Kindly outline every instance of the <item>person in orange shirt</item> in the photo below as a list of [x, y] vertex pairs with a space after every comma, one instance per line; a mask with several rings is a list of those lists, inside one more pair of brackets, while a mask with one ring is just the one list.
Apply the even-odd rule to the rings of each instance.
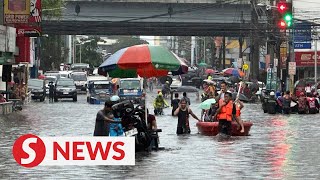
[[232, 94], [229, 92], [225, 92], [224, 95], [224, 99], [220, 99], [219, 102], [219, 107], [216, 113], [216, 117], [217, 117], [219, 123], [218, 127], [219, 133], [225, 134], [227, 135], [231, 135], [232, 125], [232, 121], [233, 119], [236, 115], [236, 109], [235, 104], [232, 102], [231, 97], [232, 99]]

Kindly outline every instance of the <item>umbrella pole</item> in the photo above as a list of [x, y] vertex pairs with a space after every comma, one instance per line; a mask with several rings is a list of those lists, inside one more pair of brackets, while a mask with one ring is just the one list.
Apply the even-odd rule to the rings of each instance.
[[[148, 117], [147, 106], [147, 96], [146, 87], [144, 86], [143, 87], [145, 95], [145, 119], [146, 127], [148, 127], [148, 123], [146, 122], [148, 122], [147, 117]], [[146, 75], [145, 71], [145, 67], [144, 70], [144, 77], [145, 77], [145, 73]], [[145, 79], [145, 78], [144, 79], [143, 77], [143, 82]], [[144, 82], [142, 83], [144, 84]]]

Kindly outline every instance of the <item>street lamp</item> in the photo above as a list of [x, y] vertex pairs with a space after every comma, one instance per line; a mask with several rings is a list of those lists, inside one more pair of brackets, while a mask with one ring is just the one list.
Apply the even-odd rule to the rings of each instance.
[[[80, 44], [75, 44], [75, 46], [80, 46], [80, 57], [79, 61], [80, 61], [79, 63], [83, 62], [80, 60], [82, 60], [82, 54], [81, 49], [82, 51], [81, 45], [82, 45], [89, 42], [93, 41], [95, 39], [91, 39], [91, 40], [84, 41], [79, 43]], [[76, 48], [75, 49], [76, 51]]]

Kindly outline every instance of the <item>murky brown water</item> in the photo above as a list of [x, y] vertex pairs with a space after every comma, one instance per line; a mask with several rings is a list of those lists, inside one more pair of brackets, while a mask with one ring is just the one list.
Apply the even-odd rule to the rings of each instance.
[[[157, 118], [159, 128], [163, 129], [160, 139], [161, 145], [167, 150], [157, 152], [136, 154], [136, 166], [119, 166], [115, 167], [105, 166], [67, 166], [39, 167], [28, 169], [18, 166], [11, 154], [12, 145], [15, 139], [24, 133], [33, 133], [39, 136], [91, 136], [93, 132], [96, 113], [103, 105], [90, 105], [86, 103], [85, 96], [79, 96], [77, 103], [65, 101], [51, 104], [47, 103], [33, 103], [24, 108], [22, 112], [0, 117], [0, 179], [28, 179], [32, 178], [57, 179], [90, 179], [94, 178], [105, 179], [198, 179], [206, 178], [213, 179], [320, 179], [320, 139], [320, 115], [278, 115], [272, 116], [263, 113], [259, 105], [247, 104], [242, 114], [244, 119], [251, 120], [254, 124], [251, 130], [251, 136], [245, 137], [234, 137], [227, 141], [221, 141], [215, 137], [207, 137], [199, 135], [195, 126], [196, 121], [192, 121], [192, 135], [180, 136], [175, 135], [176, 127], [176, 119], [170, 116], [171, 109], [164, 109], [167, 115]], [[193, 100], [192, 107], [196, 114], [201, 115], [197, 104]]]

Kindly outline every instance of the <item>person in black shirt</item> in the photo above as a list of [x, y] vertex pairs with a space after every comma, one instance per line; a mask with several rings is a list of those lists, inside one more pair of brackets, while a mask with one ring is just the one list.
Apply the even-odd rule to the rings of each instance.
[[50, 102], [54, 102], [54, 90], [55, 86], [52, 81], [50, 81], [48, 87], [49, 85], [49, 100]]
[[95, 127], [94, 134], [92, 135], [97, 136], [109, 136], [109, 123], [121, 123], [121, 121], [116, 121], [109, 117], [112, 113], [112, 105], [113, 105], [112, 101], [108, 100], [105, 103], [104, 108], [97, 113]]
[[175, 93], [175, 100], [174, 98], [171, 102], [172, 112], [172, 116], [174, 116], [174, 112], [179, 106], [180, 99], [179, 98], [179, 94], [177, 93]]
[[178, 116], [178, 120], [177, 129], [176, 133], [179, 134], [190, 134], [191, 130], [190, 131], [189, 120], [189, 114], [194, 118], [199, 121], [201, 120], [192, 112], [192, 111], [187, 105], [187, 103], [185, 99], [181, 99], [179, 105], [179, 107], [175, 110], [174, 115], [177, 116]]
[[183, 92], [183, 96], [182, 99], [185, 99], [188, 105], [191, 105], [190, 100], [187, 96], [187, 93], [185, 92]]

